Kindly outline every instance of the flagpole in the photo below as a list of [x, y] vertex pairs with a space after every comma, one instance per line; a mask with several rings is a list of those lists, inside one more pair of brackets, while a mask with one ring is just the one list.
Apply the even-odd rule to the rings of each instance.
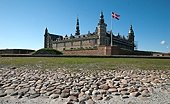
[[111, 13], [111, 47], [113, 44], [112, 40], [113, 41], [112, 28], [112, 11]]
[[112, 17], [118, 20], [119, 20], [120, 15], [117, 14], [113, 12], [111, 12], [111, 47], [113, 44], [113, 40], [112, 27]]

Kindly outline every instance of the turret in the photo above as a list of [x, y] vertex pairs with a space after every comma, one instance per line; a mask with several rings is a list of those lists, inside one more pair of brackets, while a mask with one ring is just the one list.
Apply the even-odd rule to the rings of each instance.
[[106, 28], [107, 26], [104, 21], [104, 17], [103, 12], [101, 12], [99, 21], [97, 29], [97, 34], [99, 37], [99, 43], [98, 41], [99, 45], [106, 45], [107, 41], [106, 43]]
[[45, 30], [44, 39], [44, 48], [51, 48], [51, 38], [48, 32], [48, 31], [47, 27]]
[[131, 24], [130, 29], [128, 35], [128, 40], [132, 43], [134, 43], [134, 39], [135, 35], [134, 37], [134, 32]]
[[103, 12], [101, 12], [100, 17], [100, 19], [98, 25], [105, 24], [104, 21], [104, 17]]
[[48, 30], [46, 26], [45, 33], [46, 36], [48, 34]]
[[130, 29], [128, 35], [128, 40], [132, 45], [133, 46], [129, 47], [130, 50], [134, 50], [135, 45], [134, 40], [135, 35], [134, 37], [134, 32], [131, 24]]
[[79, 19], [77, 17], [76, 29], [76, 33], [75, 34], [76, 36], [80, 35], [79, 24]]

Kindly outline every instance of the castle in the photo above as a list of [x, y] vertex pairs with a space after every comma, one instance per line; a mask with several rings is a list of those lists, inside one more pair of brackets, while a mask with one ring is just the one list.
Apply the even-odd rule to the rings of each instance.
[[49, 33], [47, 28], [45, 29], [44, 40], [44, 48], [52, 48], [61, 51], [65, 54], [74, 54], [79, 55], [77, 54], [92, 55], [108, 55], [119, 54], [123, 54], [123, 50], [130, 51], [134, 51], [135, 46], [134, 41], [134, 32], [131, 24], [130, 29], [127, 37], [119, 35], [120, 34], [116, 35], [112, 34], [112, 31], [107, 31], [106, 26], [107, 28], [107, 25], [104, 20], [104, 17], [103, 12], [101, 12], [99, 22], [97, 27], [96, 28], [95, 32], [89, 32], [86, 34], [80, 34], [79, 24], [79, 20], [77, 17], [76, 30], [75, 35], [70, 34], [72, 35], [69, 36], [65, 35], [66, 36], [51, 34]]

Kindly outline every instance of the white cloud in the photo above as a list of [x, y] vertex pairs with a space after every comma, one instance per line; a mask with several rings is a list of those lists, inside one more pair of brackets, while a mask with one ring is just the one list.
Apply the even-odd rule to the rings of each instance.
[[166, 43], [167, 42], [163, 40], [159, 43], [162, 45], [165, 45]]

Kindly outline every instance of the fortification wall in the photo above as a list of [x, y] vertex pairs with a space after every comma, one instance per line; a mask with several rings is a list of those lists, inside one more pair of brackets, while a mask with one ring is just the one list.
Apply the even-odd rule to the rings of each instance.
[[84, 48], [85, 49], [90, 47], [91, 48], [95, 47], [97, 44], [97, 40], [93, 39], [89, 39], [85, 40], [75, 41], [70, 41], [66, 42], [68, 41], [59, 43], [53, 43], [53, 49], [56, 49], [60, 51], [73, 49]]
[[80, 50], [66, 50], [62, 52], [66, 55], [118, 55], [119, 53], [119, 48], [118, 48], [115, 46], [110, 47], [112, 46], [100, 46], [98, 47], [96, 48], [98, 49], [88, 49], [84, 50], [86, 49]]
[[85, 50], [86, 49], [82, 50], [67, 50], [63, 51], [64, 55], [103, 55], [104, 54], [103, 50], [101, 51], [98, 50], [100, 49], [89, 49]]

